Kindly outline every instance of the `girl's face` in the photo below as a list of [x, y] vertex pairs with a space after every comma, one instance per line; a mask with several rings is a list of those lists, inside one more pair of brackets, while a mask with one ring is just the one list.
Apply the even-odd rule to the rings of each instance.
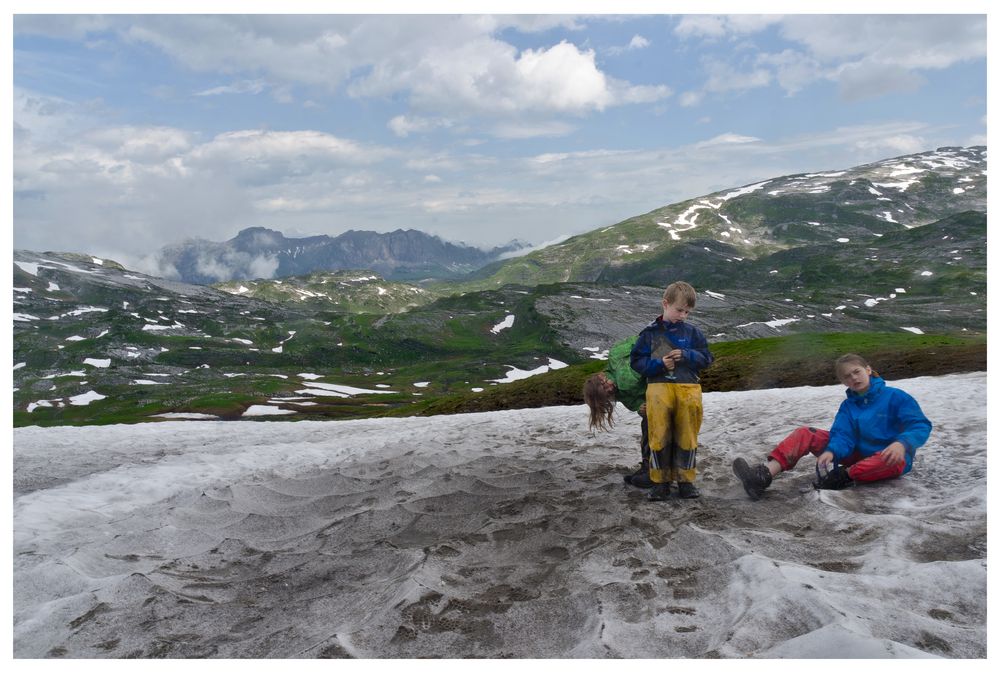
[[870, 385], [870, 379], [872, 371], [870, 366], [864, 366], [858, 363], [847, 363], [840, 367], [838, 373], [838, 377], [841, 383], [859, 395], [866, 393]]
[[613, 381], [603, 372], [599, 376], [602, 385], [607, 394], [614, 396], [617, 392], [617, 387]]
[[683, 303], [679, 302], [671, 304], [664, 299], [662, 303], [663, 309], [663, 319], [671, 323], [681, 322], [686, 319], [691, 312], [691, 307]]

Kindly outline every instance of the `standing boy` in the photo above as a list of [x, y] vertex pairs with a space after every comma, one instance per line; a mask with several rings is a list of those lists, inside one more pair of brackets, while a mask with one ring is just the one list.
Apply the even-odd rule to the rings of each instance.
[[640, 333], [630, 356], [630, 366], [647, 380], [646, 400], [650, 450], [649, 475], [653, 485], [649, 496], [650, 500], [661, 501], [667, 498], [672, 480], [677, 483], [679, 498], [697, 498], [701, 494], [694, 485], [697, 442], [703, 414], [701, 389], [698, 372], [712, 363], [714, 358], [708, 349], [707, 340], [699, 329], [684, 322], [696, 304], [696, 292], [690, 284], [679, 281], [667, 286], [662, 301], [663, 313]]

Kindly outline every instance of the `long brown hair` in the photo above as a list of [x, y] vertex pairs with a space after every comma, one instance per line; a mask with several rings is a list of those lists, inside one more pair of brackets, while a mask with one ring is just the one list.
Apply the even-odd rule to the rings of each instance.
[[[839, 379], [842, 366], [843, 367], [855, 364], [867, 368], [871, 368], [871, 364], [858, 354], [849, 353], [838, 358], [835, 364], [835, 374]], [[873, 368], [870, 376], [880, 376]]]
[[598, 429], [607, 431], [613, 427], [613, 416], [616, 404], [616, 397], [613, 392], [609, 392], [608, 387], [605, 383], [605, 375], [600, 372], [589, 377], [585, 382], [583, 389], [584, 400], [589, 408], [589, 426], [590, 430]]

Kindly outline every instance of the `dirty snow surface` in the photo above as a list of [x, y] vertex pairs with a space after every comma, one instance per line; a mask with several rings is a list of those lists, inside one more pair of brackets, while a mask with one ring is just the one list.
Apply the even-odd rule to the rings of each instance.
[[168, 421], [153, 424], [75, 428], [23, 428], [14, 430], [13, 652], [17, 658], [226, 657], [588, 657], [897, 657], [986, 657], [986, 374], [976, 373], [893, 382], [916, 397], [936, 427], [910, 474], [896, 481], [820, 493], [810, 488], [812, 458], [777, 479], [762, 501], [749, 502], [729, 468], [738, 454], [756, 458], [798, 425], [828, 426], [844, 393], [840, 386], [707, 394], [699, 460], [701, 500], [649, 503], [644, 492], [624, 486], [621, 475], [638, 462], [638, 417], [624, 411], [611, 434], [587, 435], [584, 406], [406, 419], [290, 423], [272, 420], [230, 422]]

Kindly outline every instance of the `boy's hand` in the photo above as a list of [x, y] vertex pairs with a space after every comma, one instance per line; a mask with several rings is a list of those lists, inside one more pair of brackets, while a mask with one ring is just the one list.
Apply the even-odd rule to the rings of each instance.
[[834, 459], [834, 454], [830, 451], [823, 451], [817, 458], [817, 464], [820, 466], [828, 465], [832, 463]]
[[669, 352], [665, 359], [666, 362], [666, 358], [671, 358], [674, 362], [678, 362], [683, 359], [683, 352], [679, 349], [674, 349]]
[[905, 446], [897, 440], [881, 451], [881, 454], [886, 464], [892, 466], [897, 465], [905, 460]]
[[667, 370], [672, 371], [675, 367], [675, 362], [669, 354], [663, 357], [663, 362], [664, 366]]

